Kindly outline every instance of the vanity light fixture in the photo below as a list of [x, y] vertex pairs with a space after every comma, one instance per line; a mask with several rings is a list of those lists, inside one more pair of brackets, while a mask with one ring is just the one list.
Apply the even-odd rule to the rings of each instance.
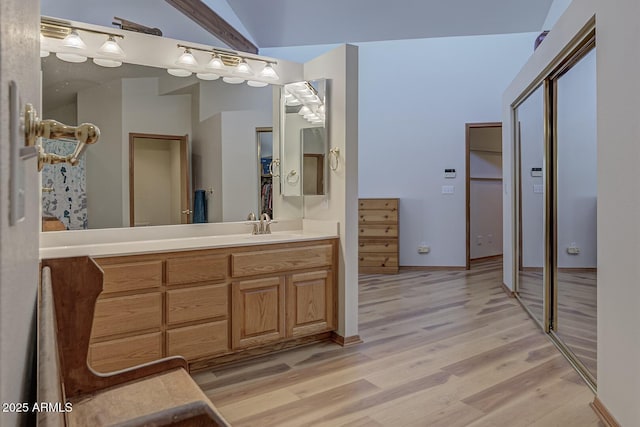
[[277, 73], [273, 67], [271, 63], [267, 63], [264, 68], [263, 68], [259, 74], [259, 76], [269, 80], [278, 80], [279, 77]]
[[51, 54], [50, 53], [48, 45], [49, 44], [45, 37], [44, 37], [42, 33], [40, 33], [40, 58], [47, 57]]
[[[177, 48], [184, 49], [184, 53], [180, 57], [176, 63], [177, 67], [168, 69], [169, 74], [188, 77], [193, 72], [197, 72], [196, 76], [203, 79], [213, 80], [221, 76], [225, 82], [232, 84], [239, 84], [248, 80], [247, 85], [254, 87], [264, 87], [272, 81], [277, 81], [279, 77], [274, 67], [278, 63], [270, 59], [264, 58], [249, 54], [245, 54], [218, 48], [209, 49], [192, 46], [177, 44]], [[192, 52], [197, 51], [205, 52], [211, 55], [211, 59], [204, 67], [200, 67]], [[257, 76], [251, 66], [256, 62], [261, 62], [266, 64]]]
[[122, 65], [122, 62], [125, 56], [124, 52], [115, 39], [114, 35], [109, 35], [107, 41], [105, 41], [98, 51], [98, 55], [92, 61], [97, 65], [105, 67], [117, 67]]
[[100, 48], [96, 53], [94, 60], [96, 64], [109, 67], [120, 66], [125, 55], [123, 51], [115, 40], [116, 37], [124, 38], [123, 34], [118, 34], [100, 31], [90, 28], [79, 27], [72, 25], [67, 21], [43, 17], [41, 20], [40, 29], [41, 33], [41, 57], [48, 56], [48, 52], [55, 50], [49, 39], [53, 39], [62, 40], [59, 46], [63, 47], [61, 51], [55, 53], [59, 59], [69, 62], [85, 62], [88, 56], [93, 56], [82, 38], [80, 32], [92, 33], [105, 35], [109, 38]]

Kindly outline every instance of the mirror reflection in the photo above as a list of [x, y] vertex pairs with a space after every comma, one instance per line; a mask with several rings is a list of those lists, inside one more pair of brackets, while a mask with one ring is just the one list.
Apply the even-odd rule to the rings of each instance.
[[543, 86], [540, 86], [525, 100], [516, 109], [517, 138], [519, 157], [519, 212], [520, 218], [519, 225], [518, 293], [521, 300], [537, 320], [544, 323], [544, 235], [544, 205], [543, 172], [544, 148], [544, 101]]
[[[87, 229], [152, 225], [160, 225], [163, 221], [139, 217], [135, 213], [134, 188], [131, 183], [148, 178], [158, 197], [147, 194], [151, 206], [160, 203], [159, 194], [182, 199], [179, 211], [170, 213], [181, 218], [179, 222], [193, 222], [193, 195], [195, 190], [205, 190], [208, 217], [205, 222], [243, 221], [249, 211], [259, 211], [260, 175], [255, 165], [258, 154], [255, 138], [256, 128], [273, 128], [273, 99], [274, 89], [270, 86], [261, 88], [228, 84], [221, 81], [202, 81], [194, 77], [182, 78], [170, 76], [164, 69], [128, 64], [115, 68], [100, 67], [88, 61], [84, 63], [68, 63], [51, 56], [42, 59], [43, 83], [43, 118], [52, 118], [70, 125], [86, 122], [95, 123], [101, 130], [101, 141], [86, 152], [82, 167], [75, 171], [63, 165], [46, 166], [42, 176], [43, 194], [43, 217], [52, 217], [63, 223], [65, 229]], [[130, 137], [134, 134], [168, 135], [186, 138], [186, 165], [175, 180], [133, 176], [130, 169]], [[71, 144], [58, 141], [44, 141], [55, 146], [50, 151], [61, 152], [72, 148]], [[186, 192], [188, 199], [178, 192]]]
[[327, 83], [326, 78], [310, 81], [298, 82], [285, 85], [282, 90], [284, 130], [282, 140], [280, 173], [282, 193], [285, 196], [322, 195], [326, 194], [325, 176], [326, 178], [328, 146], [326, 127]]
[[272, 172], [273, 168], [273, 133], [272, 128], [256, 128], [259, 165], [260, 183], [259, 194], [260, 198], [259, 203], [260, 208], [259, 211], [260, 214], [265, 213], [271, 218], [273, 218], [273, 176]]

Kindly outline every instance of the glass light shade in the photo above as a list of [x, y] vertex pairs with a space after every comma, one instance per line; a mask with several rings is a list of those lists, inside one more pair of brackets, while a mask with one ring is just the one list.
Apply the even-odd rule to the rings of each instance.
[[288, 100], [286, 100], [286, 105], [289, 106], [298, 106], [302, 104], [303, 103], [299, 100], [295, 98]]
[[87, 60], [87, 56], [82, 55], [74, 53], [57, 52], [56, 57], [64, 61], [74, 63], [81, 63], [86, 61]]
[[227, 83], [234, 84], [239, 84], [244, 82], [246, 80], [244, 79], [239, 77], [235, 77], [225, 76], [224, 78], [223, 76], [223, 81]]
[[243, 59], [241, 59], [241, 60], [236, 67], [235, 71], [239, 74], [246, 75], [252, 75], [253, 73], [251, 68], [247, 62]]
[[217, 74], [213, 73], [198, 73], [197, 72], [196, 77], [202, 80], [205, 80], [210, 81], [219, 79], [221, 77]]
[[318, 112], [321, 113], [325, 113], [326, 109], [325, 105], [323, 104], [318, 107]]
[[115, 39], [114, 36], [109, 36], [107, 41], [104, 42], [98, 51], [99, 54], [105, 56], [122, 58], [125, 57], [124, 52]]
[[189, 49], [185, 49], [184, 53], [182, 53], [178, 59], [175, 64], [181, 66], [190, 67], [194, 67], [198, 66], [198, 62], [197, 61]]
[[94, 58], [93, 61], [95, 64], [104, 67], [108, 67], [112, 68], [121, 66], [122, 65], [122, 61], [117, 59], [103, 58]]
[[45, 37], [41, 34], [40, 35], [40, 57], [47, 57], [51, 54], [50, 53], [48, 45], [48, 42]]
[[268, 85], [268, 83], [259, 81], [249, 80], [248, 82], [247, 80], [247, 85], [251, 86], [252, 87], [264, 87]]
[[298, 114], [303, 116], [311, 113], [311, 111], [307, 106], [303, 106], [298, 112]]
[[271, 80], [277, 80], [279, 77], [277, 73], [270, 63], [267, 63], [260, 73], [260, 77]]
[[76, 30], [72, 30], [70, 34], [66, 36], [63, 40], [62, 45], [67, 48], [78, 49], [86, 49], [87, 47], [83, 40], [79, 35]]
[[225, 66], [220, 57], [216, 54], [214, 54], [213, 56], [212, 54], [212, 59], [208, 62], [205, 68], [217, 70], [221, 70], [225, 69]]
[[191, 76], [192, 72], [188, 70], [177, 68], [171, 68], [166, 71], [171, 75], [179, 77], [186, 77]]

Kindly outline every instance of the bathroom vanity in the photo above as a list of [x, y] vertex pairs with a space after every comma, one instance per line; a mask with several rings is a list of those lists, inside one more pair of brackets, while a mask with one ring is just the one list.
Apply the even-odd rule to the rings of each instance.
[[[333, 231], [304, 229], [275, 231], [271, 234], [252, 235], [248, 233], [147, 240], [133, 239], [116, 243], [95, 241], [88, 245], [78, 244], [42, 247], [42, 258], [48, 260], [79, 254], [90, 255], [103, 270], [103, 290], [96, 303], [88, 359], [90, 366], [100, 372], [111, 372], [169, 356], [180, 355], [195, 369], [328, 338], [337, 325], [338, 244], [337, 227], [333, 222]], [[129, 233], [138, 234], [149, 231], [132, 229]], [[55, 244], [55, 238], [51, 238], [46, 244]], [[289, 225], [300, 221], [283, 221]], [[197, 226], [185, 227], [185, 232]]]

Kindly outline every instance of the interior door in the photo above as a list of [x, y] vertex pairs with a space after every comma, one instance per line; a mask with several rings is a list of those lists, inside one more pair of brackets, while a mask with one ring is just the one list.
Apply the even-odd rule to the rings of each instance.
[[[14, 99], [19, 112], [27, 101], [39, 109], [40, 89], [40, 59], [38, 53], [40, 6], [39, 0], [2, 0], [0, 15], [0, 89], [0, 402], [34, 402], [36, 397], [30, 394], [35, 378], [32, 368], [35, 355], [35, 309], [38, 275], [38, 245], [40, 216], [39, 203], [39, 183], [36, 159], [11, 161], [11, 140], [20, 146], [25, 147], [18, 128], [11, 125], [10, 97]], [[18, 412], [0, 413], [0, 423], [4, 426], [33, 425], [31, 415]], [[10, 194], [10, 184], [16, 179], [22, 189], [22, 197]], [[11, 207], [18, 208], [17, 217], [10, 218]], [[16, 94], [9, 91], [11, 82], [15, 82]], [[15, 130], [14, 138], [9, 138]]]
[[188, 135], [181, 136], [131, 133], [130, 137], [129, 164], [130, 162], [129, 184], [130, 226], [147, 226], [181, 224], [187, 224], [192, 222], [190, 179], [188, 156]]

